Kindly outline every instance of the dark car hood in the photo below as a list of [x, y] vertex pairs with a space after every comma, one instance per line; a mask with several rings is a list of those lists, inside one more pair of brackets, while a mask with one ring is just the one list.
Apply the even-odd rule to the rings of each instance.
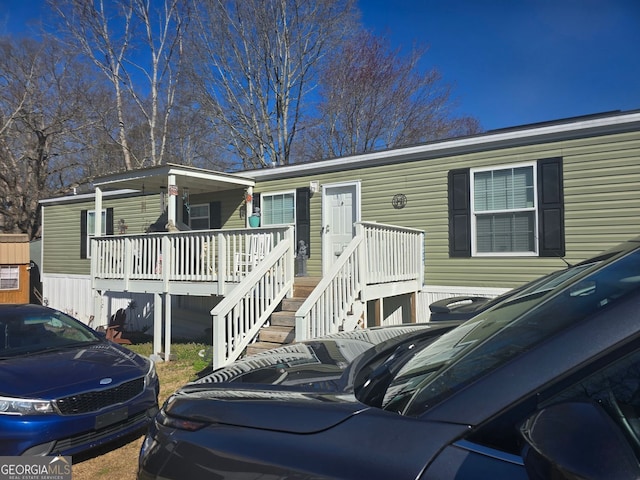
[[4, 359], [0, 361], [0, 395], [47, 399], [53, 399], [81, 391], [88, 391], [103, 388], [107, 385], [114, 385], [144, 375], [146, 360], [133, 352], [127, 351], [105, 341], [77, 348], [68, 348], [45, 353]]
[[369, 373], [371, 360], [386, 359], [401, 344], [417, 341], [431, 341], [460, 323], [443, 321], [442, 323], [378, 328], [342, 333], [279, 348], [261, 354], [248, 357], [184, 387], [167, 400], [163, 411], [169, 416], [203, 422], [300, 433], [311, 433], [332, 427], [350, 417], [370, 408], [354, 396], [354, 382], [360, 371]]
[[316, 432], [332, 427], [348, 418], [369, 408], [356, 400], [352, 394], [322, 393], [289, 389], [282, 387], [273, 390], [255, 385], [231, 389], [228, 384], [199, 389], [195, 386], [178, 391], [165, 403], [164, 410], [168, 415], [202, 422], [290, 432], [303, 434]]
[[313, 390], [332, 390], [344, 388], [344, 382], [336, 383], [346, 370], [355, 368], [377, 352], [394, 348], [399, 343], [410, 337], [435, 337], [456, 326], [460, 322], [437, 322], [439, 323], [409, 324], [387, 327], [380, 327], [344, 332], [324, 337], [275, 348], [267, 352], [246, 357], [200, 378], [196, 383], [215, 384], [225, 382], [249, 384], [298, 386], [305, 388], [313, 383]]

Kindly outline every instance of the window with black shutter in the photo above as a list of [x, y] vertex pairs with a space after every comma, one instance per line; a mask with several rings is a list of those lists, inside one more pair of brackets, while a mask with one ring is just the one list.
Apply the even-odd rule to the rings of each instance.
[[448, 173], [449, 251], [451, 257], [516, 255], [561, 256], [565, 255], [564, 238], [564, 211], [562, 165], [562, 158], [550, 158], [533, 162], [501, 167], [453, 170]]

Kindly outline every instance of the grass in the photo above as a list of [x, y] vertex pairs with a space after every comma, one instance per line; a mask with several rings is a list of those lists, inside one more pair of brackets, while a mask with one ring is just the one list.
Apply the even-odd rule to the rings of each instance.
[[[74, 460], [72, 474], [73, 480], [98, 480], [103, 479], [136, 480], [138, 455], [143, 439], [140, 437], [123, 445], [119, 445], [103, 452], [98, 452], [93, 456], [78, 463]], [[186, 343], [182, 344], [172, 344], [172, 355], [176, 355], [173, 361], [156, 363], [156, 367], [160, 381], [160, 390], [159, 401], [160, 405], [176, 390], [189, 381], [195, 378], [195, 373], [205, 367], [208, 361], [197, 355], [206, 345], [195, 343]], [[148, 343], [127, 346], [140, 354], [147, 357], [152, 353], [152, 345]]]

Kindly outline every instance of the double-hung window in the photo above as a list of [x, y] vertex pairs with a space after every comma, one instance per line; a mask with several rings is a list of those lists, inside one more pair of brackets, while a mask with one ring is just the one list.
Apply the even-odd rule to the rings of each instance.
[[[87, 235], [86, 239], [87, 245], [87, 258], [91, 258], [91, 239], [95, 237], [96, 217], [96, 211], [92, 210], [87, 212]], [[103, 208], [102, 212], [101, 227], [103, 234], [106, 232], [107, 218], [107, 212]]]
[[19, 287], [19, 266], [0, 266], [0, 290], [17, 290]]
[[534, 164], [528, 164], [495, 169], [471, 169], [471, 187], [472, 251], [474, 255], [495, 254], [537, 254], [536, 181]]
[[449, 252], [451, 257], [498, 256], [565, 256], [563, 176], [563, 158], [547, 158], [533, 162], [477, 168], [465, 168], [448, 171]]
[[261, 194], [261, 225], [264, 226], [295, 224], [296, 220], [296, 191], [287, 191], [289, 192], [267, 193]]
[[191, 205], [189, 211], [189, 221], [190, 227], [194, 230], [205, 230], [210, 228], [210, 219], [209, 204], [199, 204], [195, 205]]

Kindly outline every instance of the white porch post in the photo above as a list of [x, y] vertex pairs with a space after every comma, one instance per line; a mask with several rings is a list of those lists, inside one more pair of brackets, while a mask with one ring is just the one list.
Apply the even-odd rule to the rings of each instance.
[[172, 299], [172, 295], [168, 293], [164, 293], [165, 301], [165, 334], [164, 339], [165, 343], [164, 350], [164, 357], [165, 361], [169, 361], [171, 353], [171, 316], [172, 314], [171, 309]]
[[[103, 297], [102, 292], [95, 290], [95, 277], [94, 277], [96, 270], [94, 268], [96, 261], [95, 255], [91, 255], [91, 277], [93, 297], [93, 309], [94, 321], [93, 326], [95, 327], [103, 325]], [[102, 210], [102, 191], [100, 187], [95, 187], [94, 207], [95, 213], [95, 236], [97, 237], [101, 236], [102, 228], [101, 224], [102, 220], [101, 212]]]
[[245, 198], [246, 203], [245, 222], [245, 228], [249, 228], [250, 226], [249, 221], [249, 217], [254, 214], [253, 213], [253, 187], [249, 185], [246, 189], [246, 195], [251, 197], [251, 201], [246, 201], [246, 197]]
[[168, 196], [168, 203], [167, 208], [168, 221], [172, 221], [174, 225], [177, 225], [177, 220], [176, 216], [177, 208], [177, 202], [178, 192], [176, 192], [177, 186], [176, 179], [176, 175], [168, 175], [168, 184], [167, 188]]
[[93, 232], [96, 237], [102, 236], [102, 218], [101, 214], [102, 210], [102, 191], [99, 187], [95, 187], [95, 197], [94, 201], [95, 205], [94, 207], [95, 211], [95, 231]]
[[163, 316], [162, 312], [163, 308], [162, 295], [158, 293], [154, 293], [154, 314], [153, 337], [153, 353], [152, 358], [156, 361], [161, 360], [160, 354], [162, 350], [162, 322]]

